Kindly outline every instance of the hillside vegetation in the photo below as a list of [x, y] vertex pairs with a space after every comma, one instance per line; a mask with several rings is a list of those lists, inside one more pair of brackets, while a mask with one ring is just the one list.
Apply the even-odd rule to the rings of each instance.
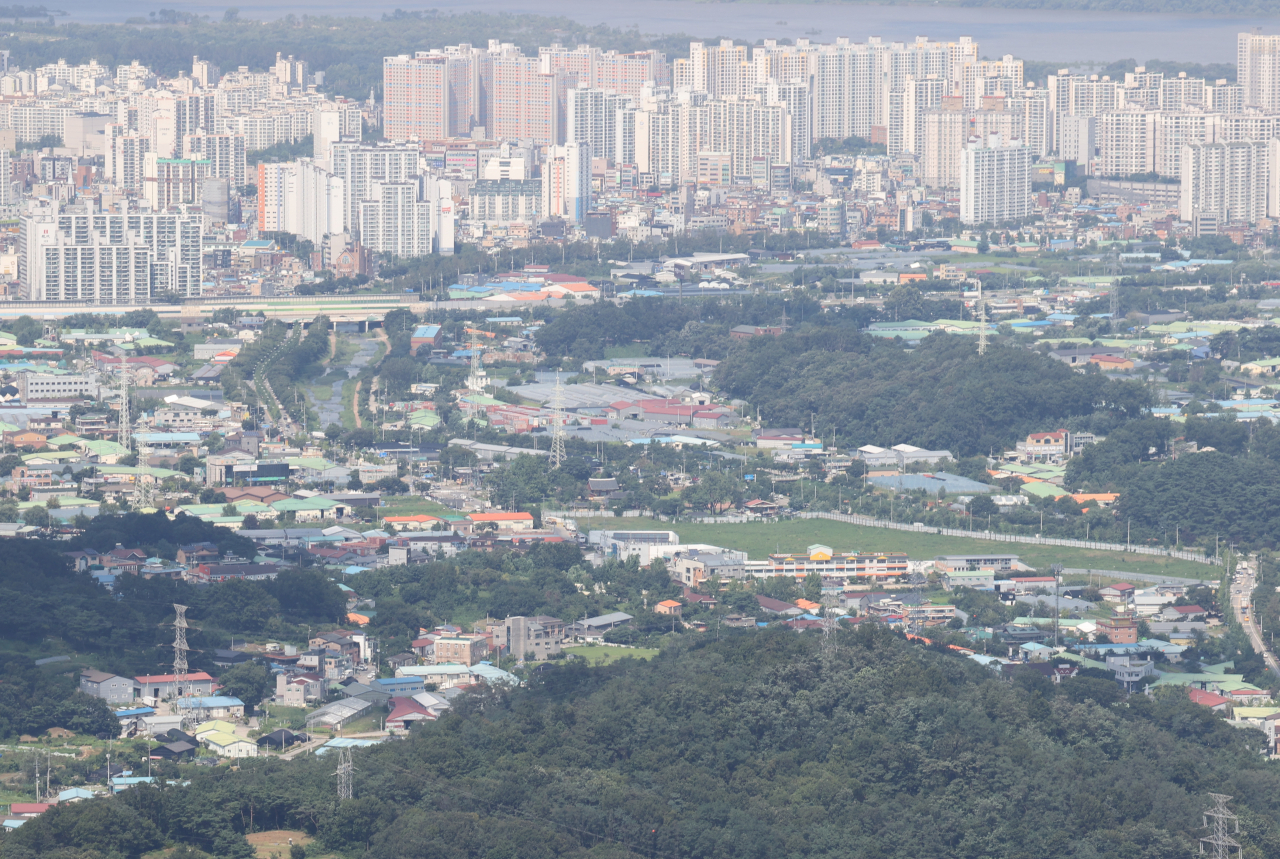
[[665, 857], [882, 857], [886, 859], [1191, 859], [1209, 791], [1233, 794], [1248, 858], [1280, 853], [1280, 773], [1258, 754], [1263, 735], [1233, 728], [1177, 691], [1124, 700], [1114, 681], [1079, 676], [1057, 686], [1033, 673], [1006, 682], [968, 659], [906, 642], [900, 636], [868, 627], [845, 633], [828, 665], [819, 658], [816, 638], [781, 629], [675, 641], [648, 663], [626, 660], [604, 668], [557, 668], [511, 694], [461, 697], [450, 716], [415, 729], [410, 739], [356, 752], [355, 800], [335, 805], [331, 758], [241, 761], [239, 771], [191, 769], [189, 786], [133, 789], [117, 797], [58, 808], [24, 825], [0, 846], [4, 859], [135, 856], [166, 844], [187, 844], [227, 856], [248, 855], [241, 835], [248, 829], [296, 828], [315, 833], [326, 849], [375, 858], [444, 857], [660, 856]]

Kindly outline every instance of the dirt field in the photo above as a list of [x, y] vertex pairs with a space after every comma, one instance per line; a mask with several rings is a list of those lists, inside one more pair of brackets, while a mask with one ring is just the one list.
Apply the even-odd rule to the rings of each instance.
[[255, 849], [258, 859], [271, 859], [273, 854], [280, 859], [288, 859], [291, 837], [294, 844], [299, 844], [305, 847], [314, 839], [300, 831], [278, 830], [250, 834], [246, 837], [250, 845]]

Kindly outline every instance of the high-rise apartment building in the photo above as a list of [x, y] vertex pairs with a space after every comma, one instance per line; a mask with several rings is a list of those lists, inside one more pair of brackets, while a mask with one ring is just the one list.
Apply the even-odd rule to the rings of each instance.
[[24, 214], [19, 225], [19, 280], [26, 296], [33, 300], [83, 301], [100, 305], [148, 303], [168, 295], [199, 296], [201, 288], [202, 216], [197, 213], [159, 213], [149, 212], [115, 213], [95, 212], [91, 199], [72, 205], [51, 204]]
[[1005, 108], [1003, 97], [984, 97], [982, 107], [976, 111], [964, 108], [962, 96], [946, 96], [940, 109], [927, 111], [924, 116], [924, 129], [920, 168], [921, 179], [925, 185], [932, 187], [954, 187], [959, 183], [961, 175], [961, 156], [969, 139], [975, 137], [987, 142], [993, 135], [1005, 144], [1022, 138], [1022, 116]]
[[568, 75], [577, 87], [615, 92], [623, 96], [637, 97], [647, 82], [659, 86], [669, 86], [671, 82], [670, 67], [662, 53], [652, 50], [620, 55], [617, 51], [606, 51], [586, 45], [581, 45], [569, 50], [557, 44], [538, 49], [542, 73], [562, 73]]
[[332, 173], [343, 181], [344, 205], [344, 230], [358, 234], [362, 224], [361, 203], [373, 199], [373, 183], [395, 183], [416, 181], [420, 174], [419, 160], [420, 152], [416, 147], [400, 144], [372, 144], [348, 142], [339, 142], [332, 146]]
[[1029, 149], [1016, 141], [1003, 143], [994, 135], [985, 142], [977, 138], [971, 139], [962, 151], [960, 162], [960, 221], [966, 224], [999, 223], [1023, 219], [1031, 215], [1031, 173], [1032, 155]]
[[243, 135], [225, 134], [206, 134], [202, 133], [183, 137], [182, 157], [189, 159], [201, 159], [209, 162], [209, 176], [227, 179], [233, 188], [243, 187], [246, 183], [246, 154], [245, 141]]
[[1184, 146], [1180, 157], [1180, 218], [1186, 222], [1205, 215], [1215, 216], [1219, 225], [1234, 221], [1253, 223], [1268, 215], [1268, 190], [1271, 184], [1270, 150], [1277, 141], [1263, 142], [1242, 141], [1229, 143], [1203, 143]]
[[200, 203], [203, 180], [210, 175], [210, 165], [208, 161], [197, 159], [176, 159], [160, 158], [154, 153], [147, 153], [144, 158], [143, 196], [154, 211], [163, 211], [185, 205], [195, 205]]
[[547, 218], [562, 218], [573, 223], [582, 223], [592, 204], [592, 193], [591, 148], [588, 142], [571, 142], [561, 146], [549, 147], [542, 175], [542, 215]]
[[361, 203], [360, 239], [363, 245], [372, 251], [392, 257], [405, 258], [427, 255], [432, 252], [432, 202], [421, 199], [420, 181], [373, 181], [368, 198]]
[[1255, 32], [1237, 34], [1237, 83], [1241, 87], [1244, 106], [1269, 110], [1280, 109], [1280, 35], [1266, 35]]

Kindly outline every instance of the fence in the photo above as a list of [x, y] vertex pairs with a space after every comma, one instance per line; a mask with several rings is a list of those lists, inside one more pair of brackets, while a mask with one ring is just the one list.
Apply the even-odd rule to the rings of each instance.
[[[825, 512], [801, 512], [793, 514], [791, 518], [808, 519], [824, 519], [860, 526], [1027, 545], [1057, 546], [1125, 552], [1142, 555], [1173, 558], [1217, 566], [1221, 565], [1220, 559], [1207, 556], [1203, 551], [1183, 550], [1031, 535], [1006, 534], [989, 531], [974, 531], [926, 526], [922, 523], [892, 522], [862, 515]], [[738, 515], [694, 518], [685, 521], [701, 524], [742, 524], [750, 522], [762, 523], [766, 520]], [[544, 512], [543, 516], [554, 516], [584, 520], [616, 518], [613, 511]], [[623, 511], [623, 519], [643, 515], [638, 511]]]

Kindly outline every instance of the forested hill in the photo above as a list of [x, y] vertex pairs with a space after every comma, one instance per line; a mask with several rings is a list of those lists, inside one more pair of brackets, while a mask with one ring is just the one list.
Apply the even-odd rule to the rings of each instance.
[[1036, 673], [1007, 682], [966, 658], [923, 648], [887, 631], [867, 627], [841, 634], [838, 653], [824, 666], [815, 638], [784, 630], [727, 632], [673, 642], [650, 664], [625, 661], [608, 668], [558, 667], [509, 697], [459, 698], [453, 716], [416, 728], [410, 739], [355, 752], [355, 799], [335, 808], [332, 758], [240, 761], [239, 771], [188, 769], [188, 787], [145, 788], [52, 810], [8, 836], [0, 850], [4, 859], [132, 856], [177, 842], [228, 856], [249, 855], [239, 839], [245, 828], [299, 827], [317, 833], [321, 848], [374, 859], [586, 856], [707, 857], [874, 857], [888, 859], [1191, 859], [1209, 791], [1230, 794], [1241, 818], [1246, 857], [1280, 856], [1280, 773], [1254, 750], [1265, 745], [1261, 734], [1233, 728], [1174, 689], [1124, 700], [1114, 681], [1081, 676], [1056, 686]]
[[992, 346], [984, 356], [977, 355], [973, 338], [935, 333], [909, 351], [897, 344], [868, 337], [849, 329], [811, 328], [777, 337], [755, 337], [734, 347], [716, 369], [715, 380], [722, 390], [759, 408], [765, 426], [811, 426], [827, 441], [834, 439], [839, 446], [911, 444], [930, 449], [947, 449], [960, 456], [999, 452], [1030, 433], [1063, 426], [1069, 418], [1108, 409], [1125, 418], [1138, 417], [1151, 400], [1140, 384], [1112, 382], [1097, 374], [1081, 374], [1041, 353], [1016, 346]]

